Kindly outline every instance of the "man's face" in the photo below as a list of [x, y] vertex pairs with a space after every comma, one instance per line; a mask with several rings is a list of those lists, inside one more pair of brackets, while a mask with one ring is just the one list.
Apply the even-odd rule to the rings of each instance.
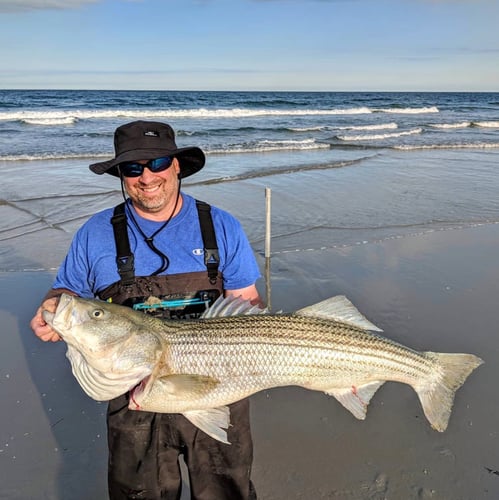
[[[180, 169], [178, 161], [175, 157], [171, 166], [165, 170], [160, 172], [154, 173], [149, 168], [145, 168], [140, 176], [136, 177], [123, 177], [125, 189], [137, 210], [147, 215], [159, 215], [163, 211], [168, 212], [169, 216], [175, 205], [178, 190]], [[136, 162], [144, 165], [148, 164], [146, 160]]]

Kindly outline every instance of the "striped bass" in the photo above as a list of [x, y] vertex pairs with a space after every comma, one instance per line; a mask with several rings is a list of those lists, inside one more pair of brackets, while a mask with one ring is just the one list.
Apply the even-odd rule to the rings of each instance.
[[213, 438], [227, 443], [226, 430], [230, 424], [229, 404], [265, 389], [282, 386], [294, 385], [323, 392], [334, 397], [358, 419], [365, 419], [368, 404], [379, 387], [388, 380], [408, 384], [416, 391], [428, 421], [435, 430], [442, 432], [447, 428], [456, 391], [483, 360], [471, 354], [420, 352], [404, 346], [380, 335], [381, 330], [371, 323], [343, 296], [337, 296], [289, 314], [272, 314], [238, 298], [220, 298], [198, 320], [161, 320], [119, 305], [62, 294], [55, 313], [44, 311], [42, 316], [66, 342], [73, 373], [86, 393], [95, 400], [108, 400], [129, 392], [129, 409], [165, 413], [180, 413]]

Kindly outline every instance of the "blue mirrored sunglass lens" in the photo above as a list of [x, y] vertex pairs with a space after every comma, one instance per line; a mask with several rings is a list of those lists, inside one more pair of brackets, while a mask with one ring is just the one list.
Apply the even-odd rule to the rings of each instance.
[[172, 157], [163, 157], [151, 160], [147, 163], [148, 168], [152, 171], [154, 172], [158, 172], [166, 169], [169, 168], [172, 163], [173, 159]]
[[136, 177], [141, 176], [143, 172], [145, 167], [149, 168], [153, 172], [155, 173], [163, 171], [170, 167], [173, 161], [173, 157], [163, 157], [155, 159], [149, 161], [145, 164], [134, 162], [124, 162], [119, 165], [121, 173], [126, 177]]
[[127, 177], [135, 177], [139, 176], [143, 173], [144, 167], [145, 166], [137, 163], [123, 163], [119, 166], [122, 174]]

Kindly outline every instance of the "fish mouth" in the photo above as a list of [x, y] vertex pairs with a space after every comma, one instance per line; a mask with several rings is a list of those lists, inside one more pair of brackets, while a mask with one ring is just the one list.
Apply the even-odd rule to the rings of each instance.
[[61, 294], [59, 302], [56, 310], [56, 314], [61, 314], [69, 305], [73, 299], [73, 296], [65, 293]]
[[55, 313], [51, 312], [47, 310], [42, 310], [42, 317], [45, 322], [50, 326], [53, 327], [53, 322], [55, 317]]
[[59, 319], [63, 319], [65, 315], [66, 315], [73, 298], [70, 294], [63, 293], [60, 297], [57, 307], [54, 313], [47, 310], [42, 310], [42, 316], [44, 320], [48, 325], [57, 330], [56, 325], [59, 321]]

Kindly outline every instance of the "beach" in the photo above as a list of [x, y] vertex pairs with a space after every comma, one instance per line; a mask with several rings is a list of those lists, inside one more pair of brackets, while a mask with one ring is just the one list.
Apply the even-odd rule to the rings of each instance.
[[[458, 393], [448, 429], [442, 434], [431, 429], [411, 387], [387, 382], [372, 399], [366, 421], [358, 421], [330, 396], [298, 388], [277, 388], [251, 397], [251, 413], [255, 450], [253, 479], [261, 499], [310, 499], [314, 498], [363, 499], [494, 499], [499, 495], [499, 449], [497, 424], [499, 409], [495, 386], [499, 364], [496, 318], [499, 269], [496, 264], [499, 225], [446, 231], [321, 252], [312, 259], [307, 253], [289, 253], [272, 260], [272, 299], [275, 307], [291, 310], [336, 294], [346, 294], [372, 322], [384, 330], [386, 336], [420, 350], [473, 353], [483, 358], [486, 363], [475, 371]], [[3, 474], [0, 499], [82, 499], [106, 497], [106, 460], [105, 403], [94, 402], [82, 392], [72, 375], [63, 343], [45, 344], [35, 339], [27, 325], [44, 291], [51, 285], [51, 272], [5, 272], [0, 274], [2, 322], [0, 377], [3, 400], [0, 463]]]
[[[309, 270], [315, 279], [294, 273], [273, 281], [274, 300], [287, 296], [296, 285], [311, 302], [336, 293], [346, 294], [389, 337], [419, 350], [472, 352], [486, 360], [458, 393], [448, 430], [441, 434], [433, 431], [425, 420], [415, 394], [410, 387], [392, 383], [385, 384], [372, 399], [365, 422], [357, 421], [326, 395], [295, 389], [279, 389], [256, 397], [252, 408], [256, 416], [256, 476], [264, 487], [261, 498], [416, 499], [475, 499], [496, 498], [499, 492], [497, 470], [493, 464], [498, 461], [497, 432], [498, 400], [484, 386], [485, 379], [495, 379], [497, 351], [495, 319], [498, 275], [495, 264], [499, 228], [495, 226], [448, 232], [440, 232], [399, 240], [394, 240], [325, 253]], [[301, 258], [281, 263], [281, 268], [305, 269], [305, 259]]]
[[[0, 399], [2, 403], [0, 434], [0, 499], [98, 500], [106, 498], [107, 451], [105, 421], [106, 406], [87, 397], [72, 375], [63, 342], [46, 344], [35, 338], [28, 324], [50, 284], [77, 228], [93, 213], [123, 200], [118, 179], [89, 173], [88, 164], [111, 156], [114, 125], [140, 117], [173, 121], [181, 146], [200, 145], [207, 151], [207, 167], [181, 184], [186, 193], [231, 212], [242, 222], [263, 274], [257, 285], [263, 297], [269, 297], [272, 311], [292, 311], [336, 295], [345, 295], [387, 337], [418, 350], [473, 353], [485, 361], [458, 391], [448, 428], [442, 434], [431, 429], [412, 387], [386, 382], [372, 398], [365, 421], [357, 420], [331, 396], [295, 387], [274, 388], [251, 396], [251, 419], [254, 441], [253, 480], [261, 500], [331, 499], [362, 500], [490, 500], [499, 498], [499, 401], [496, 384], [499, 377], [498, 305], [499, 191], [499, 98], [495, 95], [350, 95], [346, 105], [342, 95], [265, 94], [264, 106], [260, 95], [186, 93], [183, 109], [170, 110], [159, 98], [176, 98], [158, 93], [77, 93], [40, 92], [35, 103], [51, 98], [41, 110], [27, 103], [28, 91], [0, 111], [0, 171], [4, 174], [0, 196]], [[265, 188], [272, 190], [270, 280], [265, 280]], [[75, 101], [82, 109], [64, 104]]]

